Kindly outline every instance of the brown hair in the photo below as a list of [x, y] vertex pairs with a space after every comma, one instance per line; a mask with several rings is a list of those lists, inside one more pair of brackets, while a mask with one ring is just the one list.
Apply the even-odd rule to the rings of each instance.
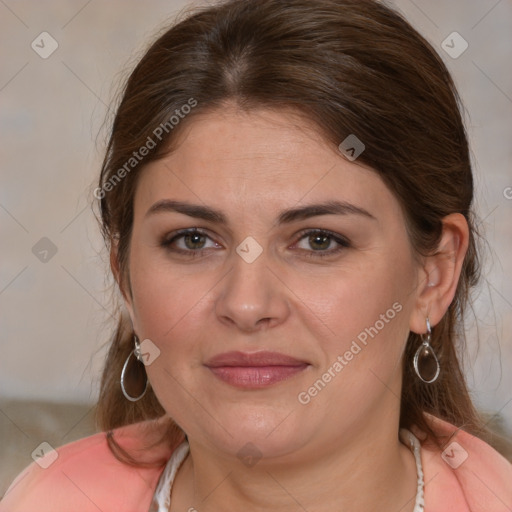
[[[114, 241], [118, 244], [118, 261], [122, 282], [130, 289], [127, 258], [133, 219], [133, 200], [139, 174], [146, 164], [169, 153], [172, 141], [190, 118], [234, 100], [241, 109], [261, 108], [292, 108], [314, 122], [325, 138], [336, 146], [352, 133], [366, 145], [358, 160], [374, 169], [394, 194], [404, 211], [411, 243], [419, 256], [434, 251], [441, 237], [443, 217], [458, 211], [465, 216], [470, 229], [470, 241], [454, 300], [440, 323], [433, 328], [432, 345], [441, 363], [441, 374], [434, 384], [421, 383], [410, 366], [420, 342], [419, 334], [410, 333], [404, 358], [400, 427], [417, 426], [435, 440], [435, 435], [424, 418], [423, 412], [431, 413], [485, 439], [489, 434], [471, 401], [457, 353], [464, 350], [463, 320], [471, 287], [477, 283], [479, 271], [472, 206], [473, 182], [467, 138], [460, 110], [460, 99], [448, 70], [434, 49], [401, 15], [380, 2], [369, 0], [232, 0], [197, 10], [170, 28], [151, 45], [128, 78], [115, 117], [99, 180], [102, 233], [109, 248]], [[103, 431], [166, 414], [151, 388], [139, 402], [128, 402], [120, 390], [121, 367], [133, 348], [133, 332], [129, 318], [120, 314], [117, 329], [113, 337], [103, 373], [97, 413], [98, 425]], [[162, 441], [174, 446], [185, 434], [170, 420]], [[151, 139], [157, 143], [142, 160], [127, 167], [126, 162]], [[128, 463], [138, 463], [121, 451], [109, 435], [112, 450]], [[171, 116], [183, 118], [183, 106], [193, 102], [197, 102], [184, 120], [170, 122]]]

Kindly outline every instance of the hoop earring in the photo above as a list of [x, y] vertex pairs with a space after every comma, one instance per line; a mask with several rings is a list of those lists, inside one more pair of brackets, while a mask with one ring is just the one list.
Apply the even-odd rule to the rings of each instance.
[[[125, 385], [125, 379], [129, 361], [132, 354], [134, 354], [136, 358], [140, 363], [144, 367], [139, 340], [134, 333], [134, 338], [135, 348], [130, 353], [127, 358], [124, 364], [122, 369], [120, 382], [122, 392], [127, 399], [133, 402], [140, 400], [145, 394], [147, 390], [148, 386], [148, 381], [147, 376], [144, 369], [143, 370], [145, 378], [145, 386], [143, 392], [139, 396], [135, 397], [130, 396], [126, 390]], [[136, 379], [140, 381], [141, 368], [138, 363], [136, 373], [137, 371]]]
[[431, 327], [428, 316], [426, 319], [427, 329], [427, 334], [421, 334], [422, 343], [416, 352], [413, 361], [414, 368], [417, 375], [423, 382], [431, 384], [438, 378], [440, 371], [440, 366], [439, 361], [430, 343], [432, 337], [431, 332]]

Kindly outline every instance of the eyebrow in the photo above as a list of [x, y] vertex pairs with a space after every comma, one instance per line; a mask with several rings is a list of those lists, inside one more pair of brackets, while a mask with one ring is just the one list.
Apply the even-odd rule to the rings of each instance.
[[[283, 225], [317, 216], [326, 215], [359, 215], [370, 219], [377, 220], [373, 215], [363, 208], [344, 201], [332, 201], [307, 205], [281, 211], [275, 221], [274, 226]], [[226, 216], [222, 211], [209, 207], [176, 200], [164, 199], [153, 204], [146, 213], [145, 217], [159, 213], [177, 212], [192, 217], [218, 224], [225, 225], [229, 224]]]

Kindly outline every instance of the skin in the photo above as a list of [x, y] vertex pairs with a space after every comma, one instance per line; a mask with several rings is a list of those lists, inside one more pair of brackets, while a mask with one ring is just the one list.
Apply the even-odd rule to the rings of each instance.
[[[130, 294], [121, 280], [114, 246], [111, 266], [121, 287], [138, 339], [151, 339], [161, 353], [146, 369], [150, 383], [163, 408], [189, 436], [190, 452], [176, 475], [170, 510], [296, 511], [301, 507], [311, 512], [361, 510], [413, 511], [417, 477], [413, 453], [398, 440], [402, 358], [409, 331], [425, 333], [427, 314], [433, 327], [443, 317], [454, 295], [468, 241], [467, 225], [462, 214], [445, 217], [443, 236], [436, 255], [416, 260], [399, 203], [375, 171], [347, 159], [321, 136], [313, 124], [290, 111], [253, 110], [245, 114], [229, 103], [222, 109], [189, 118], [179, 135], [175, 151], [162, 160], [148, 164], [141, 175], [134, 201], [134, 222], [129, 257]], [[277, 351], [309, 362], [307, 369], [289, 379], [259, 390], [237, 389], [216, 378], [204, 364], [211, 356], [233, 350], [256, 352], [262, 350]], [[396, 302], [403, 307], [324, 388], [305, 405], [297, 400], [298, 393], [308, 390], [366, 328], [372, 326]], [[369, 212], [374, 218], [356, 214], [317, 216], [274, 227], [279, 211], [328, 200], [346, 201]], [[151, 206], [162, 199], [179, 200], [220, 209], [228, 219], [227, 226], [173, 212], [147, 213]], [[341, 247], [332, 237], [324, 244], [300, 233], [307, 229], [327, 229], [350, 240], [349, 247], [323, 258], [314, 255]], [[180, 229], [198, 227], [208, 235], [192, 241], [183, 237], [165, 248], [160, 241]], [[250, 235], [263, 249], [258, 258], [249, 264], [235, 250]], [[253, 466], [245, 466], [236, 454], [249, 442], [256, 446], [262, 458]], [[194, 258], [189, 254], [202, 248], [205, 252]], [[172, 251], [173, 247], [189, 252], [185, 256]]]

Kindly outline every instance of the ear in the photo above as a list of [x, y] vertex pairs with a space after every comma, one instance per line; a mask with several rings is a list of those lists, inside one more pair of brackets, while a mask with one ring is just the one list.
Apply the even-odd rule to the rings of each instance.
[[419, 273], [419, 281], [416, 304], [410, 319], [410, 330], [417, 333], [426, 333], [426, 317], [428, 316], [432, 326], [438, 324], [448, 309], [455, 295], [463, 263], [469, 245], [469, 229], [465, 217], [459, 213], [454, 213], [443, 218], [443, 232], [435, 254], [425, 257], [423, 267]]
[[111, 244], [110, 255], [110, 267], [116, 282], [123, 297], [124, 303], [129, 313], [133, 326], [134, 324], [133, 298], [129, 279], [129, 274], [127, 271], [127, 283], [125, 283], [120, 267], [118, 253], [118, 245], [119, 239], [114, 237]]

